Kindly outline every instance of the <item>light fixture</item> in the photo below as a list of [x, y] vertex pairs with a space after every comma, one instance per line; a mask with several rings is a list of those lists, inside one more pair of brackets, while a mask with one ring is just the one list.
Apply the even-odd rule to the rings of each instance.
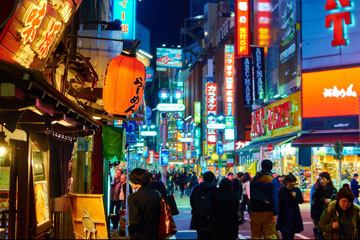
[[213, 121], [215, 119], [215, 115], [213, 113], [209, 113], [207, 117], [208, 122], [209, 121]]
[[182, 91], [179, 89], [175, 90], [173, 93], [173, 97], [177, 100], [178, 100], [182, 99], [184, 95], [183, 91]]
[[220, 122], [224, 121], [225, 117], [223, 115], [219, 115], [217, 118], [217, 121]]
[[158, 94], [159, 94], [159, 97], [160, 99], [165, 101], [169, 99], [170, 98], [170, 94], [168, 90], [164, 88], [160, 90]]
[[166, 47], [166, 44], [162, 44], [162, 47]]
[[3, 157], [7, 154], [8, 150], [8, 145], [6, 141], [5, 140], [6, 136], [4, 131], [3, 130], [3, 125], [1, 125], [2, 128], [0, 134], [0, 157]]
[[193, 117], [191, 115], [187, 117], [183, 120], [186, 121], [187, 121], [191, 119]]

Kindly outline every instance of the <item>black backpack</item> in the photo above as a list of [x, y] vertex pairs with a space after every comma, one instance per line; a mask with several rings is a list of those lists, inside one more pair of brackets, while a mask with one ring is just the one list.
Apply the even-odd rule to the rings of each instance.
[[200, 187], [199, 191], [199, 195], [196, 199], [194, 205], [194, 210], [193, 208], [194, 213], [200, 221], [205, 223], [210, 221], [213, 214], [213, 209], [214, 201], [213, 196], [214, 198], [214, 189], [205, 189]]

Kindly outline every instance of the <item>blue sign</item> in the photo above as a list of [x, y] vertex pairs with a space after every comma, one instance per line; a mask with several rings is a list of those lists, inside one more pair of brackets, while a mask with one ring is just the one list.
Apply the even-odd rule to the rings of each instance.
[[146, 77], [146, 82], [152, 82], [154, 77], [154, 68], [150, 67], [146, 67], [146, 75], [145, 79]]
[[161, 48], [157, 48], [156, 52], [157, 58], [156, 62], [156, 66], [161, 67], [180, 68], [182, 68], [182, 49]]
[[180, 119], [178, 119], [177, 122], [177, 130], [182, 131], [184, 128], [184, 121]]
[[126, 133], [132, 133], [136, 131], [137, 125], [136, 121], [127, 121], [126, 124], [127, 122], [127, 126], [124, 122], [123, 125], [125, 127], [126, 131]]
[[217, 142], [216, 151], [217, 149], [217, 154], [219, 155], [223, 155], [224, 151], [223, 150], [223, 146], [222, 142]]
[[161, 149], [160, 164], [163, 165], [168, 165], [169, 163], [169, 149], [166, 147], [165, 147]]
[[114, 0], [113, 3], [113, 20], [119, 19], [122, 23], [122, 30], [124, 33], [123, 38], [126, 39], [135, 39], [135, 27], [136, 17], [135, 19], [136, 13], [136, 0]]

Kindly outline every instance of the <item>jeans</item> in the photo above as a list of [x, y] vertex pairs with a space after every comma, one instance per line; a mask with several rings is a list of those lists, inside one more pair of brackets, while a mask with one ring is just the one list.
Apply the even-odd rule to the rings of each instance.
[[118, 228], [119, 218], [120, 203], [120, 200], [116, 200], [118, 201], [110, 201], [110, 213], [113, 213], [114, 209], [115, 206], [115, 211], [116, 217], [112, 218], [113, 229], [117, 229]]

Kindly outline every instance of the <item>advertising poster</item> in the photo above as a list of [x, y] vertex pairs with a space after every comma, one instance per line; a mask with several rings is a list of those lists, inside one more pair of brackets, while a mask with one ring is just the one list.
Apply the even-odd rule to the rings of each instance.
[[[296, 25], [297, 21], [297, 0], [279, 0], [279, 44], [279, 75], [280, 85], [283, 89], [283, 93], [287, 94], [286, 90], [290, 87], [284, 85], [296, 80], [298, 73], [298, 49]], [[296, 83], [291, 83], [290, 86], [296, 86]]]
[[114, 20], [119, 19], [121, 22], [121, 29], [124, 33], [123, 38], [126, 39], [135, 39], [135, 32], [136, 26], [135, 28], [136, 18], [135, 20], [136, 12], [136, 0], [125, 0], [127, 1], [119, 0], [114, 0], [113, 19]]
[[157, 48], [156, 53], [157, 58], [156, 62], [156, 66], [159, 67], [179, 68], [182, 68], [182, 49], [161, 48]]
[[252, 71], [252, 59], [250, 58], [242, 58], [241, 61], [241, 70], [242, 76], [243, 90], [244, 102], [246, 107], [251, 107], [251, 106], [253, 103], [253, 96]]

